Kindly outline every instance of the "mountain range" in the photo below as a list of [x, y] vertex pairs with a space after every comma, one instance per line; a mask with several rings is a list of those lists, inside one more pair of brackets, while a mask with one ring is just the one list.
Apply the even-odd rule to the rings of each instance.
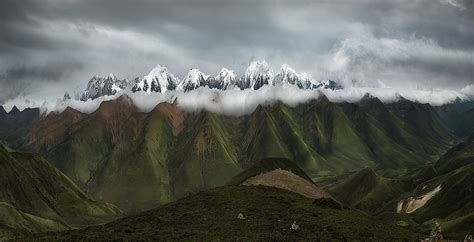
[[[356, 104], [343, 103], [339, 104], [332, 103], [324, 96], [293, 108], [281, 102], [273, 105], [259, 106], [249, 115], [239, 117], [227, 116], [205, 111], [190, 113], [180, 110], [176, 104], [161, 103], [148, 113], [139, 112], [129, 97], [122, 96], [115, 100], [103, 102], [95, 112], [88, 115], [70, 108], [60, 113], [52, 113], [34, 124], [22, 147], [25, 151], [43, 154], [55, 166], [96, 199], [108, 201], [125, 211], [141, 211], [192, 193], [225, 184], [229, 178], [251, 166], [254, 161], [270, 157], [284, 157], [293, 160], [315, 181], [323, 181], [350, 171], [370, 167], [388, 176], [396, 176], [434, 160], [453, 144], [453, 137], [433, 107], [404, 100], [388, 105], [370, 96]], [[418, 128], [423, 123], [424, 129]]]
[[[3, 214], [9, 214], [1, 223], [11, 226], [1, 232], [9, 236], [26, 233], [75, 228], [109, 220], [116, 217], [143, 214], [147, 218], [147, 210], [158, 208], [158, 214], [163, 214], [167, 205], [180, 207], [181, 201], [198, 194], [189, 206], [199, 206], [207, 197], [226, 198], [235, 192], [256, 196], [256, 190], [228, 188], [242, 184], [273, 184], [278, 188], [293, 187], [292, 192], [335, 200], [330, 205], [360, 210], [386, 223], [416, 233], [428, 234], [434, 218], [441, 223], [450, 238], [459, 238], [467, 232], [472, 224], [472, 189], [473, 139], [468, 136], [474, 125], [470, 115], [474, 109], [474, 102], [457, 102], [437, 107], [400, 98], [392, 103], [385, 103], [368, 94], [358, 102], [333, 103], [321, 94], [318, 98], [293, 106], [281, 102], [267, 103], [259, 106], [251, 113], [239, 116], [229, 116], [205, 110], [191, 112], [179, 109], [179, 99], [172, 103], [160, 103], [148, 112], [141, 111], [127, 94], [101, 103], [98, 109], [91, 113], [83, 113], [70, 107], [61, 112], [54, 112], [44, 115], [36, 107], [19, 111], [15, 106], [9, 113], [0, 106], [0, 134], [2, 145], [2, 163], [6, 184], [18, 184], [1, 187], [0, 194], [6, 194], [0, 201]], [[159, 78], [148, 78], [155, 88], [168, 89], [174, 77], [163, 71]], [[252, 87], [274, 83], [263, 81], [269, 72], [262, 68], [262, 75], [248, 76]], [[297, 85], [299, 79], [290, 73], [271, 80]], [[188, 81], [174, 88], [195, 87], [199, 82]], [[47, 204], [39, 208], [27, 206], [28, 201], [41, 201], [34, 204]], [[203, 80], [208, 77], [195, 70], [189, 80], [197, 76]], [[221, 77], [229, 80], [233, 73], [223, 69]], [[102, 83], [116, 87], [109, 81], [117, 78], [110, 76]], [[255, 197], [256, 201], [273, 200], [269, 197]], [[327, 199], [316, 202], [328, 206]]]
[[207, 75], [195, 68], [191, 69], [182, 79], [178, 78], [169, 71], [167, 67], [158, 65], [142, 78], [136, 78], [132, 80], [121, 80], [117, 78], [112, 74], [106, 77], [93, 76], [89, 81], [85, 91], [81, 95], [80, 100], [85, 101], [103, 96], [109, 96], [114, 95], [118, 92], [126, 90], [130, 90], [133, 92], [158, 93], [164, 93], [168, 91], [177, 91], [188, 92], [201, 87], [208, 87], [212, 89], [227, 90], [238, 89], [242, 90], [247, 89], [257, 90], [266, 85], [274, 86], [283, 85], [291, 85], [296, 86], [301, 89], [317, 89], [321, 88], [334, 90], [343, 88], [341, 85], [331, 80], [317, 81], [313, 79], [306, 73], [299, 74], [289, 66], [284, 64], [276, 74], [266, 61], [254, 61], [247, 68], [244, 75], [238, 78], [233, 70], [222, 68], [220, 72], [215, 76]]

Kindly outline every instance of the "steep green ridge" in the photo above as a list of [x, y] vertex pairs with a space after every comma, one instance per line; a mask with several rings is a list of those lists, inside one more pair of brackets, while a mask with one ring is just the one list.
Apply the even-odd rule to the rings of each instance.
[[318, 100], [311, 101], [306, 108], [305, 112], [297, 114], [305, 119], [302, 120], [301, 126], [306, 128], [305, 123], [309, 121], [311, 125], [315, 125], [317, 127], [309, 127], [310, 129], [305, 132], [308, 138], [317, 137], [322, 134], [324, 135], [320, 138], [320, 142], [314, 141], [320, 144], [322, 149], [317, 151], [335, 168], [331, 175], [338, 174], [367, 166], [371, 166], [375, 165], [375, 161], [367, 146], [356, 132], [354, 125], [350, 122], [349, 118], [345, 115], [342, 108], [335, 104], [330, 102], [325, 96], [321, 96]]
[[[340, 240], [347, 239], [351, 240], [360, 239], [380, 239], [385, 240], [418, 239], [423, 236], [383, 222], [356, 210], [338, 209], [314, 204], [319, 200], [310, 199], [295, 193], [270, 187], [254, 186], [226, 186], [191, 195], [161, 207], [99, 226], [95, 226], [82, 230], [73, 230], [56, 233], [47, 233], [36, 237], [43, 240], [62, 239], [73, 240], [124, 239], [141, 240], [145, 239], [164, 240], [243, 240], [247, 241], [262, 240], [320, 240], [335, 239]], [[296, 230], [290, 229], [294, 221], [300, 227]], [[241, 212], [244, 219], [237, 218]]]
[[454, 134], [461, 138], [465, 138], [474, 132], [474, 124], [472, 121], [474, 117], [474, 101], [466, 101], [456, 100], [455, 102], [443, 105], [435, 108], [436, 111], [441, 118], [444, 122]]
[[[171, 190], [170, 186], [167, 160], [175, 139], [174, 129], [179, 129], [180, 114], [169, 104], [160, 104], [148, 114], [137, 111], [128, 97], [124, 96], [117, 100], [102, 103], [97, 111], [89, 115], [81, 114], [81, 117], [75, 117], [78, 112], [74, 110], [67, 110], [58, 117], [50, 115], [36, 128], [37, 132], [30, 136], [26, 147], [30, 150], [45, 153], [55, 166], [71, 178], [92, 196], [97, 199], [110, 202], [118, 206], [126, 212], [134, 212], [149, 209], [171, 200]], [[47, 131], [49, 126], [55, 131], [42, 133], [42, 129]]]
[[104, 204], [91, 199], [63, 174], [48, 163], [45, 159], [38, 155], [33, 155], [14, 152], [9, 152], [2, 146], [0, 146], [0, 188], [0, 194], [1, 212], [6, 216], [2, 216], [0, 227], [11, 232], [6, 232], [5, 236], [14, 233], [24, 231], [30, 226], [32, 233], [41, 229], [51, 229], [68, 227], [66, 224], [73, 226], [79, 226], [106, 221], [119, 216], [121, 212], [111, 205]]
[[42, 232], [49, 231], [54, 231], [70, 229], [70, 227], [57, 221], [52, 220], [39, 217], [20, 211], [11, 205], [4, 202], [0, 202], [0, 239], [7, 239], [22, 236], [29, 234]]
[[[450, 146], [449, 141], [453, 139], [448, 133], [447, 129], [441, 124], [436, 114], [426, 105], [416, 104], [406, 101], [401, 101], [387, 105], [382, 103], [379, 99], [367, 95], [357, 104], [342, 104], [346, 113], [351, 119], [359, 133], [374, 155], [374, 159], [378, 162], [377, 170], [382, 173], [389, 176], [396, 176], [404, 173], [428, 162], [433, 161], [440, 155]], [[436, 130], [428, 131], [420, 131], [416, 126], [423, 126], [423, 122], [427, 126], [437, 126]], [[426, 113], [430, 114], [422, 121], [413, 121], [411, 116], [420, 116], [427, 115]], [[439, 132], [438, 136], [432, 138], [431, 132]], [[438, 149], [433, 151], [433, 147]]]
[[263, 159], [269, 157], [281, 157], [290, 158], [291, 156], [290, 152], [284, 141], [284, 139], [279, 132], [279, 130], [271, 113], [266, 107], [259, 105], [255, 111], [250, 116], [248, 122], [248, 128], [245, 133], [242, 143], [242, 151], [245, 161], [241, 162], [251, 167], [253, 161]]
[[313, 182], [309, 176], [299, 167], [295, 163], [290, 160], [283, 158], [268, 158], [256, 162], [252, 167], [245, 170], [232, 178], [226, 185], [235, 185], [233, 186], [239, 185], [246, 180], [250, 178], [273, 170], [280, 169], [290, 171], [295, 174], [311, 182]]
[[456, 169], [466, 165], [472, 164], [474, 155], [474, 133], [469, 137], [467, 138], [465, 142], [461, 142], [461, 143], [448, 150], [434, 165], [435, 170], [440, 174], [444, 174], [448, 172]]
[[421, 144], [423, 149], [419, 151], [435, 157], [445, 152], [447, 148], [451, 146], [451, 141], [454, 137], [447, 131], [449, 130], [433, 107], [428, 104], [422, 104], [409, 101], [404, 98], [399, 101], [386, 106], [402, 120], [403, 120], [405, 126], [409, 132], [417, 137], [417, 141]]
[[404, 193], [403, 185], [400, 181], [379, 176], [372, 168], [365, 168], [335, 184], [326, 188], [329, 192], [345, 205], [373, 213], [375, 213], [397, 198]]
[[193, 117], [189, 117], [184, 129], [180, 134], [177, 141], [176, 147], [170, 160], [170, 168], [171, 182], [173, 186], [173, 193], [175, 197], [181, 197], [189, 193], [207, 189], [221, 185], [227, 182], [233, 176], [242, 170], [238, 162], [236, 150], [231, 144], [231, 140], [230, 135], [227, 131], [222, 119], [217, 115], [207, 112], [202, 112]]
[[284, 157], [295, 161], [313, 179], [339, 174], [346, 171], [374, 164], [370, 152], [358, 136], [347, 118], [338, 106], [329, 102], [323, 95], [320, 99], [292, 108], [282, 103], [278, 103], [267, 107], [259, 106], [251, 116], [244, 140], [244, 158], [251, 160], [258, 160], [270, 157]]

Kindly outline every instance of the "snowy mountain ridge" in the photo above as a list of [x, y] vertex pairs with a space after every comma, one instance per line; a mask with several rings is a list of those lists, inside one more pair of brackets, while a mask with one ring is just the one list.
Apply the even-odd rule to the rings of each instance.
[[168, 91], [175, 91], [188, 92], [201, 87], [207, 87], [211, 89], [226, 90], [238, 89], [242, 90], [246, 89], [259, 90], [263, 85], [278, 86], [296, 86], [301, 89], [330, 89], [334, 90], [343, 88], [336, 82], [329, 80], [317, 81], [305, 73], [298, 73], [288, 65], [282, 65], [278, 72], [275, 74], [271, 66], [265, 61], [253, 61], [247, 68], [243, 76], [238, 79], [235, 71], [223, 67], [216, 76], [207, 75], [198, 69], [194, 68], [190, 69], [186, 75], [181, 80], [171, 73], [166, 66], [158, 65], [154, 68], [146, 75], [142, 79], [136, 78], [132, 80], [121, 80], [111, 74], [106, 77], [95, 76], [90, 79], [86, 89], [81, 95], [80, 100], [85, 101], [89, 99], [95, 99], [102, 96], [109, 96], [114, 95], [118, 92], [126, 90], [130, 90], [133, 92], [156, 93], [164, 93]]

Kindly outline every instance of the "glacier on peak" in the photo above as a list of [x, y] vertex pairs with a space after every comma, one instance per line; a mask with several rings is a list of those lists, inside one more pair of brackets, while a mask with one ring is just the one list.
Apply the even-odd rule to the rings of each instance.
[[206, 75], [198, 69], [194, 68], [192, 68], [183, 79], [179, 84], [175, 90], [187, 92], [203, 86], [207, 86], [207, 80], [209, 79], [209, 75]]
[[240, 80], [239, 86], [241, 89], [245, 89], [250, 88], [254, 90], [258, 90], [260, 88], [264, 85], [273, 85], [272, 80], [274, 72], [272, 68], [268, 64], [265, 60], [261, 61], [253, 61], [248, 67], [245, 72], [245, 74], [241, 81]]
[[235, 89], [236, 87], [236, 76], [235, 71], [227, 69], [228, 68], [222, 68], [220, 72], [214, 77], [209, 77], [207, 83], [208, 87], [212, 89], [218, 89], [222, 90]]
[[169, 71], [167, 67], [158, 65], [150, 71], [148, 75], [144, 76], [142, 80], [134, 84], [131, 91], [135, 92], [142, 91], [150, 93], [153, 92], [165, 93], [166, 91], [175, 90], [178, 84], [179, 84], [179, 80], [171, 73]]
[[111, 73], [106, 77], [101, 77], [97, 75], [93, 76], [89, 81], [86, 90], [82, 94], [80, 100], [85, 101], [89, 99], [95, 99], [102, 96], [109, 96], [114, 95], [118, 92], [125, 89], [129, 86], [129, 82], [126, 80], [120, 80], [116, 78], [116, 76]]
[[235, 71], [224, 68], [215, 76], [206, 75], [197, 68], [191, 68], [182, 80], [174, 76], [166, 66], [158, 65], [142, 78], [136, 78], [132, 80], [121, 80], [111, 73], [107, 77], [94, 76], [89, 81], [86, 90], [81, 94], [79, 100], [84, 101], [91, 99], [95, 99], [102, 96], [111, 96], [129, 89], [131, 92], [156, 93], [164, 93], [171, 91], [189, 92], [195, 89], [206, 86], [211, 89], [226, 90], [238, 89], [243, 90], [248, 89], [257, 90], [264, 86], [295, 86], [301, 89], [306, 89], [310, 90], [315, 89], [342, 89], [342, 86], [331, 80], [317, 81], [305, 73], [298, 73], [287, 64], [283, 64], [277, 73], [274, 73], [272, 67], [264, 60], [262, 61], [254, 61], [249, 64], [243, 76], [238, 78]]

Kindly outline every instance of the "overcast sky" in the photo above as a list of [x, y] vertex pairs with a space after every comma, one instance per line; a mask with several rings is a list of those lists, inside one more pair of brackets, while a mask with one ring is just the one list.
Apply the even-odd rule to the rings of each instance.
[[120, 78], [142, 77], [158, 64], [166, 65], [175, 75], [182, 77], [190, 68], [197, 67], [206, 73], [215, 75], [223, 66], [242, 74], [250, 61], [265, 59], [277, 71], [284, 62], [300, 72], [307, 72], [317, 79], [356, 80], [361, 85], [379, 87], [402, 87], [418, 89], [459, 89], [474, 84], [474, 0], [329, 0], [325, 1], [205, 0], [170, 1], [122, 0], [1, 0], [0, 8], [0, 103], [25, 102], [38, 106], [45, 100], [60, 97], [66, 91], [72, 92], [83, 89], [92, 76], [113, 73]]

